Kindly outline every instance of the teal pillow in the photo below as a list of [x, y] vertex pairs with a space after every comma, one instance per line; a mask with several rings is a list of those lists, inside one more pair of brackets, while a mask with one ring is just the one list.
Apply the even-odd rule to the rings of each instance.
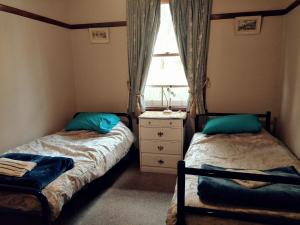
[[261, 131], [261, 124], [257, 116], [253, 115], [232, 115], [228, 116], [224, 116], [211, 119], [207, 122], [202, 132], [202, 133], [207, 134], [217, 134], [222, 133], [226, 134], [243, 133], [257, 133]]
[[102, 113], [89, 113], [85, 112], [83, 113], [79, 113], [76, 117], [71, 120], [67, 126], [66, 125], [65, 131], [69, 131], [86, 130], [96, 131], [103, 134], [110, 132], [114, 126], [118, 124], [120, 120], [120, 118], [114, 114]]

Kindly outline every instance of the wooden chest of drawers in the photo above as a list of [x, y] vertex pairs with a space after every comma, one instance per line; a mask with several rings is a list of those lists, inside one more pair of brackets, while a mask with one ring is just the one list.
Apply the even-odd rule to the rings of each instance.
[[141, 171], [146, 172], [172, 173], [176, 174], [177, 169], [177, 161], [182, 159], [183, 150], [184, 134], [184, 121], [186, 117], [186, 113], [182, 112], [175, 112], [168, 114], [161, 112], [154, 112], [152, 111], [143, 113], [139, 118], [139, 134], [140, 156], [140, 165]]

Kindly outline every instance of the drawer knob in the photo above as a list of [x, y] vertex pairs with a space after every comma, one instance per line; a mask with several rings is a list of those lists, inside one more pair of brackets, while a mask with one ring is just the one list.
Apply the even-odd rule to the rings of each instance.
[[163, 146], [159, 146], [157, 147], [159, 151], [161, 151], [165, 148]]
[[160, 137], [162, 137], [164, 133], [163, 132], [159, 132], [156, 134]]
[[148, 121], [148, 124], [151, 125], [151, 121]]
[[162, 160], [158, 160], [158, 162], [160, 165], [164, 164], [164, 161]]
[[170, 125], [172, 125], [172, 122], [169, 122]]

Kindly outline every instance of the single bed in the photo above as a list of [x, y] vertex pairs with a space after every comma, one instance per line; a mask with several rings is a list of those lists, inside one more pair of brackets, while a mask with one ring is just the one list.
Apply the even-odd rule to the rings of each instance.
[[[280, 167], [289, 166], [293, 166], [300, 172], [300, 162], [284, 145], [265, 130], [257, 134], [220, 134], [207, 136], [201, 133], [195, 133], [185, 157], [185, 161], [178, 161], [178, 180], [170, 207], [168, 211], [167, 220], [168, 225], [177, 224], [226, 225], [245, 225], [266, 223], [277, 224], [300, 224], [300, 212], [264, 209], [260, 208], [240, 207], [221, 204], [212, 204], [201, 201], [197, 193], [198, 181], [198, 176], [230, 178], [269, 181], [273, 183], [300, 184], [299, 178], [293, 178], [278, 176], [250, 174], [222, 171], [199, 169], [204, 164], [208, 164], [226, 168], [231, 168], [263, 170]], [[257, 116], [266, 118], [266, 129], [269, 130], [270, 126], [270, 113]], [[226, 114], [221, 114], [211, 113], [204, 116], [217, 116]]]
[[121, 113], [115, 113], [120, 117], [126, 117], [128, 128], [123, 122], [119, 122], [108, 134], [100, 134], [96, 132], [83, 130], [81, 131], [61, 131], [57, 133], [43, 137], [29, 143], [8, 151], [8, 153], [25, 153], [49, 156], [61, 156], [73, 159], [74, 163], [74, 167], [61, 175], [47, 186], [40, 192], [26, 188], [0, 185], [0, 206], [2, 210], [12, 209], [16, 211], [27, 212], [42, 212], [43, 216], [43, 224], [49, 224], [57, 218], [66, 202], [70, 200], [75, 193], [94, 180], [101, 177], [127, 155], [134, 141], [134, 137], [131, 131], [132, 125], [131, 119], [127, 114]]

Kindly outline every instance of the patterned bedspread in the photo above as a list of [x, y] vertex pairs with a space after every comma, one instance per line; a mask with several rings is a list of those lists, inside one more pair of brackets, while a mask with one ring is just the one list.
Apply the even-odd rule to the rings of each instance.
[[[55, 134], [43, 137], [29, 143], [8, 151], [9, 152], [19, 152], [28, 153], [51, 156], [63, 156], [72, 158], [75, 161], [74, 168], [66, 172], [53, 181], [43, 190], [43, 194], [47, 197], [52, 213], [52, 219], [57, 218], [64, 204], [78, 191], [86, 184], [103, 175], [127, 154], [134, 139], [133, 135], [129, 129], [121, 122], [115, 126], [111, 132], [107, 134], [100, 134], [95, 132], [81, 131], [66, 132], [62, 131]], [[40, 210], [40, 206], [34, 196], [15, 194], [2, 192], [0, 195], [0, 207], [13, 208], [28, 211]]]
[[[280, 142], [264, 130], [260, 133], [255, 135], [251, 134], [219, 135], [207, 136], [201, 133], [196, 133], [194, 136], [188, 151], [185, 157], [186, 166], [189, 167], [199, 168], [203, 164], [209, 164], [226, 168], [257, 169], [262, 170], [293, 165], [300, 172], [300, 162]], [[300, 213], [294, 212], [284, 212], [265, 210], [261, 210], [250, 208], [241, 208], [208, 204], [201, 202], [197, 193], [197, 176], [187, 175], [186, 178], [185, 201], [187, 206], [198, 207], [203, 207], [213, 209], [219, 209], [229, 211], [234, 211], [267, 215], [278, 215], [291, 218], [300, 218]], [[215, 225], [240, 224], [238, 225], [250, 224], [254, 224], [245, 222], [216, 218], [205, 216], [197, 216], [193, 215], [187, 217], [188, 224]], [[167, 225], [176, 224], [177, 205], [176, 199], [177, 185], [167, 216]]]

